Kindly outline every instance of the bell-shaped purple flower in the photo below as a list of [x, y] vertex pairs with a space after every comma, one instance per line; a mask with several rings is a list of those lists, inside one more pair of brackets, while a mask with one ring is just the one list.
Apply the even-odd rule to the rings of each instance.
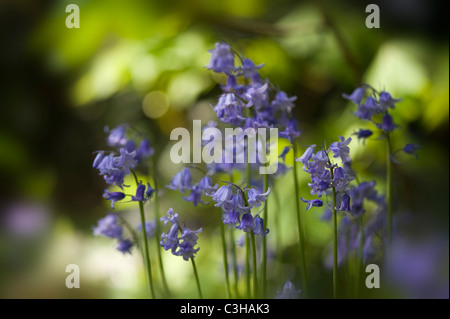
[[261, 202], [265, 202], [269, 193], [270, 193], [270, 186], [267, 191], [264, 193], [263, 193], [258, 190], [254, 188], [249, 189], [247, 193], [248, 200], [248, 204], [252, 207], [257, 207], [261, 206]]
[[134, 244], [131, 240], [127, 239], [119, 239], [118, 244], [115, 248], [124, 254], [129, 253], [127, 254], [131, 254], [131, 248], [132, 248]]
[[166, 216], [162, 216], [160, 219], [160, 221], [163, 221], [165, 226], [168, 224], [166, 223], [178, 224], [179, 220], [178, 219], [178, 214], [174, 212], [172, 208], [170, 208], [167, 213]]
[[258, 235], [265, 236], [268, 232], [269, 234], [269, 229], [266, 229], [264, 226], [264, 219], [258, 216], [254, 218], [254, 230], [253, 230], [255, 234], [260, 234]]
[[396, 108], [395, 107], [395, 103], [402, 101], [402, 99], [396, 99], [391, 97], [390, 93], [384, 91], [380, 93], [379, 98], [379, 103], [380, 107], [383, 112], [387, 111], [388, 107], [392, 109]]
[[351, 94], [347, 94], [343, 93], [342, 96], [357, 105], [360, 105], [361, 102], [364, 97], [366, 90], [365, 88], [359, 87], [358, 86]]
[[249, 232], [253, 231], [255, 227], [254, 222], [254, 220], [251, 214], [252, 213], [246, 213], [242, 216], [241, 221], [241, 222], [237, 228], [242, 230], [245, 232]]
[[98, 221], [97, 227], [93, 228], [93, 231], [94, 235], [99, 236], [99, 235], [118, 239], [122, 238], [122, 228], [118, 223], [118, 217], [114, 214], [108, 214], [108, 215]]
[[114, 206], [115, 202], [120, 201], [125, 198], [125, 194], [122, 192], [109, 192], [109, 190], [105, 189], [103, 196], [106, 199], [111, 201], [111, 208], [115, 209], [114, 208]]
[[348, 157], [350, 152], [350, 148], [348, 146], [351, 141], [351, 138], [346, 139], [342, 136], [339, 136], [339, 137], [341, 141], [337, 142], [331, 143], [330, 147], [330, 151], [334, 153], [333, 157], [335, 158], [340, 157], [342, 161], [342, 163], [346, 163], [345, 162]]
[[179, 189], [183, 194], [186, 190], [191, 189], [191, 173], [189, 169], [188, 168], [184, 168], [179, 172], [177, 173], [171, 181], [169, 185], [165, 186], [170, 189], [175, 190]]
[[397, 127], [397, 126], [393, 121], [392, 116], [388, 113], [387, 113], [383, 116], [382, 123], [378, 124], [377, 123], [377, 128], [378, 128], [386, 132], [390, 132], [396, 129]]
[[339, 208], [337, 207], [335, 208], [339, 211], [343, 211], [350, 212], [352, 211], [350, 204], [350, 196], [348, 194], [344, 194], [341, 199], [341, 203]]
[[176, 223], [171, 226], [171, 227], [168, 233], [167, 234], [165, 233], [161, 234], [162, 241], [161, 239], [160, 243], [161, 247], [162, 247], [166, 250], [172, 250], [173, 253], [176, 249], [177, 249], [179, 241], [178, 234], [179, 227], [177, 223]]
[[235, 70], [234, 63], [234, 59], [235, 59], [234, 55], [231, 51], [231, 49], [229, 45], [225, 43], [215, 43], [215, 48], [209, 51], [212, 55], [209, 63], [207, 67], [209, 69], [219, 73], [223, 72], [227, 74], [231, 74]]
[[321, 200], [316, 199], [310, 200], [306, 200], [303, 198], [301, 198], [302, 201], [308, 204], [306, 210], [308, 210], [312, 207], [322, 207], [323, 205], [323, 201]]

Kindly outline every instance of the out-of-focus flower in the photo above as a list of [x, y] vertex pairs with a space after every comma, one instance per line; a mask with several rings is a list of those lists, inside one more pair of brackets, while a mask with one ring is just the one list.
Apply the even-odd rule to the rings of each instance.
[[298, 299], [301, 292], [301, 290], [296, 290], [294, 285], [292, 282], [288, 281], [284, 284], [283, 291], [281, 292], [277, 291], [276, 299]]

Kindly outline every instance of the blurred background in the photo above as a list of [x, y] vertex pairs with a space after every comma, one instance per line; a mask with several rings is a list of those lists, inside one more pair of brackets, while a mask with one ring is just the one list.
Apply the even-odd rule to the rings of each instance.
[[[203, 123], [216, 117], [209, 104], [215, 104], [220, 91], [217, 76], [205, 69], [215, 42], [224, 41], [257, 64], [265, 63], [261, 73], [282, 90], [298, 97], [294, 114], [303, 133], [299, 140], [303, 146], [353, 134], [357, 129], [369, 126], [352, 115], [355, 107], [342, 98], [342, 92], [349, 93], [362, 81], [403, 100], [391, 114], [401, 127], [393, 136], [394, 149], [400, 149], [408, 142], [422, 145], [418, 158], [401, 156], [394, 170], [394, 202], [398, 259], [390, 277], [382, 281], [382, 289], [367, 291], [364, 296], [370, 298], [448, 298], [448, 211], [448, 184], [449, 65], [448, 12], [441, 1], [337, 1], [257, 0], [194, 1], [94, 0], [67, 1], [1, 0], [0, 5], [1, 66], [0, 167], [0, 298], [145, 298], [147, 294], [144, 269], [139, 254], [123, 255], [115, 249], [112, 240], [92, 235], [92, 226], [112, 209], [102, 196], [106, 184], [92, 167], [93, 151], [106, 149], [104, 127], [127, 123], [150, 136], [155, 148], [160, 184], [165, 186], [180, 167], [169, 162], [170, 132], [175, 127], [191, 128], [193, 119], [201, 119]], [[161, 189], [161, 213], [172, 207], [191, 228], [202, 226], [204, 230], [199, 240], [200, 251], [196, 257], [205, 297], [222, 299], [225, 295], [217, 214], [207, 206], [197, 208], [181, 199], [180, 193]], [[275, 183], [281, 205], [269, 205], [269, 225], [274, 225], [275, 216], [279, 216], [281, 247], [275, 247], [269, 236], [269, 251], [283, 256], [284, 264], [278, 265], [269, 279], [269, 296], [274, 297], [288, 279], [299, 287], [300, 277], [297, 267], [295, 214], [292, 178], [283, 175]], [[320, 218], [323, 211], [316, 209], [305, 214], [309, 274], [314, 285], [312, 297], [331, 297], [331, 272], [326, 264], [332, 227]], [[384, 193], [384, 142], [374, 138], [363, 145], [354, 140], [351, 146], [354, 163], [363, 180], [376, 180], [380, 192]], [[175, 298], [193, 298], [197, 297], [190, 264], [163, 251], [170, 288]], [[379, 4], [381, 29], [367, 29], [365, 7], [372, 2]], [[81, 274], [81, 289], [66, 289], [67, 264], [79, 264]], [[66, 5], [76, 3], [80, 9], [80, 29], [66, 29]], [[138, 212], [130, 203], [115, 208], [133, 223], [137, 224]], [[302, 195], [308, 192], [308, 175], [299, 171]]]

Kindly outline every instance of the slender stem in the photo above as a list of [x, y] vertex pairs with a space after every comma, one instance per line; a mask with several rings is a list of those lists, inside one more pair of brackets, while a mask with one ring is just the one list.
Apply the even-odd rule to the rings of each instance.
[[[154, 299], [155, 297], [155, 292], [154, 294], [152, 275], [150, 258], [148, 246], [147, 234], [145, 228], [146, 223], [145, 220], [144, 208], [143, 203], [139, 201], [140, 218], [141, 218], [142, 231], [144, 246], [144, 259], [146, 268], [147, 278], [151, 298]], [[137, 186], [139, 182], [136, 175], [134, 171], [132, 169], [131, 171], [134, 177]]]
[[240, 297], [238, 285], [239, 280], [238, 267], [237, 259], [236, 244], [235, 242], [233, 229], [230, 229], [231, 245], [232, 259], [233, 265], [234, 283], [235, 297], [239, 299]]
[[139, 201], [140, 214], [142, 227], [142, 231], [144, 244], [144, 249], [146, 265], [147, 273], [147, 277], [151, 296], [152, 300], [153, 298], [154, 300], [155, 296], [153, 285], [151, 266], [150, 256], [149, 253], [147, 235], [145, 229], [145, 223], [146, 225], [145, 219], [143, 203]]
[[[335, 299], [337, 298], [338, 288], [337, 272], [338, 266], [337, 262], [338, 258], [337, 243], [337, 222], [336, 199], [336, 191], [334, 185], [332, 188], [333, 206], [332, 210], [333, 216], [333, 298]], [[330, 168], [331, 176], [332, 181], [334, 178], [334, 169]], [[330, 165], [331, 167], [331, 162]]]
[[[267, 238], [263, 234], [262, 239], [262, 270], [261, 268], [262, 289], [261, 293], [263, 298], [267, 297], [266, 296], [266, 284], [267, 278], [266, 280], [267, 264]], [[263, 215], [263, 219], [265, 223], [265, 227], [264, 232], [268, 225], [268, 199], [267, 197], [264, 207]], [[264, 174], [264, 187], [263, 192], [267, 190], [269, 186], [268, 185], [268, 174]]]
[[256, 249], [255, 236], [253, 231], [251, 231], [250, 234], [252, 249], [252, 258], [253, 270], [252, 268], [253, 274], [253, 298], [258, 298], [258, 289], [257, 270], [257, 266]]
[[225, 229], [224, 223], [220, 220], [220, 226], [222, 241], [222, 245], [223, 259], [225, 278], [227, 294], [227, 298], [231, 298], [231, 292], [229, 278], [228, 263], [227, 250], [226, 246]]
[[199, 278], [196, 265], [194, 258], [190, 258], [192, 263], [193, 268], [195, 277], [196, 279], [197, 288], [200, 299], [203, 299], [203, 297], [200, 284]]
[[250, 266], [249, 262], [250, 256], [250, 243], [249, 234], [247, 233], [245, 233], [246, 237], [246, 254], [245, 258], [246, 260], [246, 282], [247, 294], [247, 298], [250, 298], [251, 296], [251, 292], [250, 273]]
[[[234, 232], [232, 228], [229, 229], [229, 230], [231, 242], [231, 249], [233, 266], [234, 282], [234, 286], [236, 298], [240, 298], [239, 293], [238, 285], [239, 281], [238, 267], [237, 258], [236, 244], [234, 236]], [[230, 172], [230, 182], [234, 184], [234, 179], [233, 174], [234, 173]]]
[[356, 298], [357, 298], [359, 294], [359, 290], [362, 279], [361, 273], [362, 275], [363, 260], [363, 256], [364, 236], [364, 216], [362, 213], [359, 218], [360, 220], [360, 234], [359, 249], [358, 254], [357, 273], [356, 294], [355, 292]]
[[158, 191], [158, 186], [156, 172], [156, 163], [154, 159], [152, 161], [152, 174], [155, 190], [154, 207], [154, 211], [156, 223], [156, 236], [154, 236], [156, 245], [157, 246], [158, 260], [161, 276], [162, 281], [165, 292], [170, 296], [170, 292], [167, 284], [162, 257], [159, 234], [161, 234], [160, 223], [159, 224], [160, 217], [160, 213], [159, 215], [160, 209]]
[[301, 265], [300, 265], [303, 284], [303, 288], [305, 296], [309, 295], [308, 294], [307, 273], [306, 266], [306, 261], [304, 249], [304, 240], [303, 227], [301, 219], [300, 200], [300, 193], [298, 180], [297, 173], [297, 167], [295, 159], [297, 152], [297, 145], [295, 141], [293, 141], [293, 149], [294, 155], [293, 172], [294, 186], [296, 206], [297, 224], [299, 239], [300, 261]]
[[141, 252], [142, 256], [143, 254], [143, 252], [140, 244], [139, 243], [137, 235], [135, 231], [132, 227], [126, 220], [124, 217], [119, 214], [117, 214], [117, 215], [123, 224], [128, 230], [131, 234], [136, 245]]
[[386, 186], [386, 197], [388, 209], [388, 244], [390, 248], [392, 241], [392, 222], [393, 218], [392, 205], [392, 163], [391, 158], [392, 148], [390, 136], [389, 131], [386, 134], [387, 139], [386, 150], [386, 163], [387, 167]]

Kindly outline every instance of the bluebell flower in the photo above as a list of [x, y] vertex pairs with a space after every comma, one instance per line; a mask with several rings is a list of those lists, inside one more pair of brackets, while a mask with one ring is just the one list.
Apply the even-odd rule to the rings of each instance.
[[123, 188], [125, 173], [123, 170], [117, 169], [116, 170], [112, 170], [106, 173], [100, 175], [104, 175], [104, 179], [107, 184], [119, 186], [122, 190]]
[[236, 210], [227, 210], [229, 211], [224, 211], [223, 214], [222, 220], [224, 224], [231, 224], [237, 227], [240, 222], [240, 216], [241, 212]]
[[359, 87], [358, 86], [351, 94], [347, 94], [343, 93], [342, 96], [357, 105], [360, 105], [362, 100], [364, 97], [366, 90], [365, 88]]
[[335, 158], [340, 157], [342, 161], [342, 163], [344, 163], [348, 157], [350, 152], [350, 148], [348, 146], [351, 141], [351, 138], [346, 139], [342, 136], [339, 136], [341, 142], [337, 142], [331, 143], [330, 147], [330, 151], [334, 154], [333, 157]]
[[176, 223], [171, 226], [171, 227], [168, 233], [167, 234], [165, 233], [161, 234], [162, 241], [161, 239], [160, 243], [161, 247], [162, 247], [166, 250], [170, 250], [169, 249], [173, 252], [177, 249], [179, 241], [178, 234], [179, 227], [177, 223]]
[[216, 183], [214, 186], [210, 177], [206, 175], [201, 179], [199, 183], [199, 187], [205, 194], [205, 195], [209, 194], [213, 191], [217, 189], [218, 185]]
[[145, 159], [153, 155], [155, 151], [154, 148], [151, 147], [151, 144], [149, 140], [145, 138], [143, 138], [140, 143], [140, 145], [137, 151], [136, 157], [140, 160]]
[[188, 261], [190, 257], [191, 258], [194, 258], [196, 253], [198, 252], [200, 248], [198, 248], [194, 249], [191, 245], [185, 242], [181, 242], [178, 246], [178, 250], [176, 252], [172, 253], [177, 256], [182, 256], [185, 261]]
[[296, 96], [290, 97], [284, 92], [283, 91], [279, 91], [276, 95], [274, 100], [272, 101], [272, 105], [276, 110], [280, 110], [283, 112], [291, 113], [292, 110], [294, 106], [295, 106], [293, 102], [298, 98]]
[[384, 131], [389, 132], [390, 132], [397, 128], [397, 126], [393, 121], [392, 117], [390, 114], [386, 113], [383, 117], [382, 121], [383, 122], [376, 125], [377, 127], [378, 128]]
[[264, 226], [264, 219], [258, 216], [256, 217], [255, 217], [253, 222], [254, 224], [254, 228], [253, 232], [262, 236], [265, 236], [268, 232], [269, 234], [269, 229], [266, 229]]
[[235, 70], [234, 63], [235, 58], [233, 54], [229, 45], [224, 43], [215, 43], [215, 48], [209, 51], [212, 55], [209, 63], [207, 67], [209, 69], [219, 73], [223, 72], [227, 74], [231, 74]]
[[252, 85], [247, 88], [245, 95], [245, 97], [248, 101], [245, 107], [250, 107], [255, 105], [256, 109], [260, 109], [263, 105], [263, 104], [267, 102], [268, 96], [268, 84], [266, 83], [263, 85]]
[[301, 290], [296, 290], [295, 287], [292, 282], [288, 281], [284, 284], [283, 291], [281, 292], [278, 291], [276, 296], [275, 299], [298, 299], [300, 294]]
[[251, 213], [246, 213], [242, 215], [241, 222], [237, 228], [242, 230], [245, 232], [250, 232], [254, 230], [255, 228], [253, 216], [252, 217]]
[[139, 182], [138, 186], [137, 184], [136, 195], [134, 196], [132, 196], [132, 201], [139, 201], [143, 202], [146, 200], [145, 195], [145, 185], [142, 184], [142, 182]]
[[402, 150], [407, 154], [409, 154], [415, 156], [417, 160], [418, 158], [418, 156], [416, 152], [420, 149], [420, 145], [416, 144], [406, 144]]
[[146, 200], [147, 200], [151, 199], [153, 195], [156, 191], [155, 189], [151, 187], [149, 183], [147, 183], [146, 191], [145, 192]]
[[323, 205], [323, 201], [321, 200], [316, 199], [310, 200], [305, 200], [304, 198], [300, 198], [302, 201], [308, 204], [306, 210], [308, 210], [312, 207], [322, 207]]
[[184, 200], [189, 201], [191, 201], [196, 207], [198, 204], [199, 203], [206, 204], [201, 198], [203, 193], [203, 189], [197, 184], [196, 184], [192, 186], [190, 190], [190, 195], [186, 197], [187, 196], [183, 197]]
[[330, 188], [331, 188], [331, 183], [327, 181], [321, 179], [317, 177], [313, 176], [312, 179], [312, 183], [308, 183], [308, 185], [311, 189], [310, 193], [312, 194], [310, 195], [316, 195], [320, 198], [322, 195], [326, 195], [326, 191]]
[[217, 105], [213, 106], [213, 110], [215, 111], [217, 116], [222, 122], [227, 123], [238, 126], [245, 119], [242, 115], [242, 109], [243, 107], [240, 101], [236, 98], [235, 94], [231, 93], [225, 93], [220, 96]]
[[93, 165], [92, 167], [97, 169], [102, 161], [104, 157], [104, 153], [105, 152], [102, 151], [98, 152], [94, 160]]
[[127, 239], [119, 239], [118, 244], [116, 248], [118, 250], [124, 254], [128, 253], [131, 254], [131, 248], [132, 248], [134, 244], [131, 240]]
[[122, 238], [122, 228], [119, 224], [118, 221], [118, 217], [114, 214], [109, 214], [103, 218], [98, 220], [98, 222], [97, 227], [93, 228], [93, 231], [94, 235], [98, 236], [100, 235], [112, 238], [116, 238], [118, 239]]
[[167, 213], [166, 216], [162, 216], [159, 220], [164, 222], [164, 226], [166, 226], [168, 222], [169, 223], [174, 224], [178, 224], [179, 220], [178, 219], [178, 213], [175, 213], [172, 208], [170, 208]]
[[248, 197], [248, 204], [252, 207], [257, 207], [261, 206], [261, 202], [265, 202], [269, 193], [270, 193], [270, 187], [268, 187], [268, 190], [264, 193], [254, 188], [248, 189], [247, 195]]
[[224, 211], [228, 211], [235, 210], [240, 212], [241, 213], [249, 212], [252, 207], [251, 205], [247, 206], [245, 206], [245, 205], [242, 192], [239, 189], [239, 191], [232, 195], [230, 199], [222, 204], [222, 208]]
[[124, 148], [120, 148], [120, 156], [116, 157], [114, 157], [114, 162], [115, 166], [122, 169], [126, 175], [130, 175], [130, 170], [133, 169], [137, 165], [137, 161], [136, 156], [137, 152], [135, 151], [129, 152]]
[[107, 138], [107, 142], [108, 146], [113, 147], [120, 147], [125, 146], [127, 142], [126, 133], [126, 126], [124, 125], [120, 125], [110, 131], [108, 127], [105, 127], [105, 132], [109, 132], [109, 134]]
[[285, 161], [285, 157], [289, 152], [291, 148], [290, 146], [285, 146], [287, 147], [284, 147], [281, 153], [278, 157], [282, 159], [284, 163]]
[[264, 64], [258, 65], [257, 67], [254, 62], [249, 59], [245, 59], [242, 63], [242, 73], [244, 77], [244, 78], [249, 79], [254, 83], [260, 83], [261, 81], [261, 77], [258, 70], [264, 66]]
[[[154, 236], [155, 235], [156, 227], [156, 220], [153, 219], [153, 220], [145, 222], [145, 229], [147, 237], [148, 238], [150, 238]], [[137, 229], [141, 231], [142, 229], [142, 223], [139, 223], [137, 227]]]
[[172, 180], [171, 179], [170, 185], [166, 186], [170, 189], [175, 190], [179, 189], [179, 191], [184, 192], [192, 187], [191, 184], [191, 173], [189, 169], [184, 167], [181, 171], [176, 174]]
[[285, 138], [286, 138], [291, 142], [301, 134], [301, 132], [298, 128], [297, 125], [297, 121], [294, 119], [290, 119], [286, 125], [285, 129], [283, 131], [279, 132], [279, 136]]
[[111, 208], [115, 209], [114, 208], [114, 206], [115, 202], [120, 201], [125, 198], [125, 194], [122, 192], [109, 192], [109, 190], [105, 189], [103, 196], [106, 199], [111, 201]]
[[211, 198], [217, 203], [213, 206], [220, 207], [225, 203], [231, 200], [233, 194], [232, 189], [233, 185], [231, 184], [226, 184], [210, 194], [209, 196], [213, 197]]
[[300, 158], [297, 158], [294, 160], [299, 161], [305, 165], [309, 162], [312, 157], [313, 154], [316, 147], [316, 145], [312, 145], [308, 147], [304, 153]]
[[337, 167], [334, 169], [334, 173], [333, 186], [335, 187], [336, 191], [345, 191], [350, 181], [354, 179], [354, 178], [349, 176], [342, 167]]
[[387, 111], [387, 109], [388, 107], [392, 109], [396, 108], [395, 107], [395, 103], [402, 101], [402, 99], [398, 99], [392, 98], [390, 94], [387, 92], [384, 91], [380, 93], [379, 98], [379, 105], [381, 109], [383, 112]]
[[359, 129], [359, 131], [353, 134], [357, 136], [358, 140], [362, 139], [364, 144], [366, 139], [373, 135], [373, 132], [369, 129]]
[[341, 199], [341, 203], [339, 208], [337, 207], [335, 208], [339, 211], [342, 211], [351, 212], [350, 200], [350, 196], [348, 194], [344, 194]]
[[197, 229], [199, 230], [193, 231], [188, 228], [186, 226], [182, 231], [181, 238], [182, 240], [193, 247], [194, 246], [197, 244], [198, 236], [196, 235], [202, 232], [202, 228]]

